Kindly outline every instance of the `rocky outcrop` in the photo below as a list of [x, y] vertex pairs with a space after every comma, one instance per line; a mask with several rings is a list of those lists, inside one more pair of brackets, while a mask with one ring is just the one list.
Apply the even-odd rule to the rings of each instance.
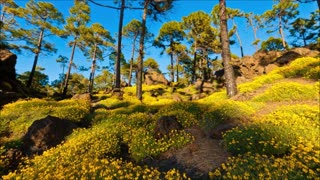
[[157, 139], [161, 138], [166, 135], [168, 135], [171, 131], [175, 130], [179, 130], [182, 129], [182, 125], [178, 122], [176, 117], [174, 116], [162, 116], [157, 120], [156, 125], [154, 131], [155, 136]]
[[169, 81], [166, 79], [164, 75], [152, 69], [150, 69], [144, 74], [145, 84], [148, 85], [153, 85], [160, 84], [169, 85]]
[[16, 83], [16, 74], [15, 67], [17, 59], [17, 56], [9, 51], [7, 50], [1, 49], [0, 52], [0, 89], [3, 91], [13, 91], [15, 88], [14, 84]]
[[236, 72], [237, 78], [237, 84], [249, 81], [255, 77], [258, 76], [269, 73], [277, 67], [283, 66], [289, 63], [297, 58], [307, 56], [313, 57], [319, 55], [319, 51], [307, 49], [308, 48], [296, 48], [284, 52], [276, 51], [265, 52], [263, 51], [255, 53], [252, 57], [250, 56], [246, 56], [240, 59], [233, 60], [232, 63]]
[[208, 82], [203, 82], [202, 80], [198, 79], [195, 83], [195, 88], [198, 90], [200, 90], [200, 92], [211, 93], [215, 91], [215, 90], [212, 83]]
[[74, 129], [78, 127], [73, 123], [69, 121], [60, 119], [56, 117], [50, 116], [48, 116], [44, 118], [36, 121], [29, 127], [27, 132], [26, 134], [22, 139], [22, 150], [26, 155], [41, 154], [46, 150], [59, 144], [64, 140], [66, 136], [70, 135]]

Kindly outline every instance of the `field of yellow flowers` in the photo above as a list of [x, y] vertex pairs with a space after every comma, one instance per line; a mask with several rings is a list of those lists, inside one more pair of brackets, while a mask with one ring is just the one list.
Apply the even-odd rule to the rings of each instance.
[[[231, 154], [228, 160], [208, 173], [207, 178], [214, 179], [320, 179], [320, 123], [319, 96], [320, 62], [319, 58], [298, 58], [288, 66], [278, 68], [266, 75], [258, 77], [252, 81], [238, 86], [239, 94], [236, 98], [228, 99], [224, 91], [214, 93], [197, 101], [174, 102], [172, 98], [172, 88], [161, 85], [144, 86], [143, 102], [138, 101], [135, 97], [135, 87], [128, 87], [124, 89], [123, 99], [120, 100], [108, 94], [97, 94], [96, 98], [101, 100], [94, 105], [97, 107], [93, 113], [90, 102], [79, 100], [70, 100], [56, 101], [49, 99], [37, 99], [21, 100], [4, 106], [0, 113], [0, 135], [10, 133], [10, 137], [4, 136], [0, 137], [0, 178], [5, 179], [151, 179], [189, 179], [187, 174], [174, 168], [166, 171], [161, 171], [157, 168], [140, 164], [145, 158], [156, 158], [161, 154], [171, 149], [178, 150], [195, 141], [194, 136], [184, 129], [196, 126], [207, 132], [222, 124], [232, 122], [238, 126], [225, 132], [220, 145]], [[43, 154], [23, 159], [17, 169], [7, 171], [8, 163], [4, 153], [11, 148], [19, 148], [21, 139], [29, 127], [34, 121], [48, 115], [51, 115], [78, 123], [84, 121], [90, 123], [90, 127], [77, 129], [61, 144], [44, 152]], [[165, 115], [174, 115], [183, 128], [159, 139], [155, 139], [154, 128], [158, 118]], [[181, 93], [182, 99], [187, 99], [185, 89], [180, 89], [176, 91]]]

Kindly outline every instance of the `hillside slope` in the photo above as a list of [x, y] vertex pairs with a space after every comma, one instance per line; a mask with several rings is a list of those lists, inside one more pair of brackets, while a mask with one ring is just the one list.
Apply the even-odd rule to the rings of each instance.
[[[266, 75], [260, 76], [252, 81], [238, 85], [239, 95], [229, 100], [224, 91], [214, 93], [197, 101], [190, 101], [175, 102], [173, 98], [172, 89], [163, 85], [144, 86], [143, 103], [135, 99], [133, 87], [124, 88], [124, 98], [120, 100], [108, 94], [99, 94], [95, 97], [100, 100], [92, 104], [79, 100], [66, 100], [57, 102], [52, 100], [37, 99], [23, 100], [4, 106], [0, 115], [1, 152], [0, 170], [3, 179], [70, 179], [74, 178], [91, 179], [182, 179], [192, 178], [215, 179], [278, 179], [282, 178], [293, 179], [316, 179], [320, 177], [320, 148], [319, 93], [320, 63], [319, 58], [311, 58], [307, 57], [297, 59], [287, 66], [277, 68]], [[76, 122], [86, 121], [91, 123], [90, 127], [78, 129], [66, 138], [65, 142], [46, 151], [42, 155], [26, 158], [21, 166], [8, 170], [11, 161], [6, 157], [8, 150], [14, 148], [19, 149], [19, 142], [28, 129], [32, 122], [49, 114]], [[175, 116], [182, 128], [171, 132], [161, 138], [157, 138], [154, 130], [158, 119], [163, 116]], [[187, 100], [194, 90], [177, 90], [181, 99]]]

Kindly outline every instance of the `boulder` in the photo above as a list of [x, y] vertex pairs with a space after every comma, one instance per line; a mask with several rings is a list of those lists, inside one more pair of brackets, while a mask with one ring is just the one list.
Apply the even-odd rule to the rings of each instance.
[[16, 55], [7, 50], [1, 49], [0, 52], [0, 89], [4, 90], [5, 91], [11, 91], [15, 89], [14, 84], [16, 81], [16, 73], [15, 68], [17, 57]]
[[281, 66], [285, 65], [298, 58], [302, 56], [296, 52], [292, 51], [288, 51], [290, 52], [287, 52], [282, 55], [275, 60], [275, 62]]
[[84, 100], [90, 102], [91, 102], [92, 99], [90, 93], [85, 93], [83, 94], [76, 94], [71, 98], [74, 100]]
[[27, 132], [23, 138], [22, 139], [22, 150], [26, 155], [41, 154], [46, 150], [59, 144], [64, 140], [66, 136], [70, 135], [73, 131], [73, 129], [77, 128], [77, 125], [69, 121], [60, 119], [56, 117], [50, 116], [48, 116], [42, 119], [38, 120], [37, 120], [29, 127]]
[[182, 129], [182, 125], [178, 122], [176, 117], [174, 116], [162, 116], [157, 120], [156, 125], [154, 130], [155, 138], [159, 139], [166, 135], [168, 135], [171, 131], [176, 130], [180, 130]]
[[[208, 82], [202, 82], [202, 80], [198, 79], [195, 83], [195, 87], [196, 89], [201, 91], [202, 92], [210, 93], [214, 92], [215, 89], [214, 88], [212, 83]], [[201, 89], [202, 87], [202, 91]]]
[[166, 79], [164, 75], [160, 73], [155, 70], [151, 69], [150, 69], [145, 73], [144, 77], [146, 86], [147, 85], [153, 85], [160, 84], [169, 85], [169, 81]]

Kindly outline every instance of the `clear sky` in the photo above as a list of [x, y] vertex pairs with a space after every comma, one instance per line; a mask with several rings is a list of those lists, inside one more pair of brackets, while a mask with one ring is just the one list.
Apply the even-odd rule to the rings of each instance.
[[[148, 29], [157, 37], [159, 30], [163, 23], [172, 20], [181, 21], [183, 16], [186, 16], [195, 11], [201, 10], [210, 14], [211, 10], [218, 2], [218, 0], [179, 0], [174, 3], [174, 7], [166, 16], [162, 18], [162, 22], [156, 22], [149, 19], [147, 22]], [[44, 74], [49, 75], [49, 80], [50, 82], [58, 78], [59, 73], [61, 73], [62, 69], [56, 60], [59, 55], [63, 55], [69, 58], [71, 53], [71, 48], [67, 45], [68, 39], [62, 39], [54, 37], [50, 37], [55, 46], [58, 50], [57, 53], [47, 56], [40, 55], [39, 60], [37, 65], [45, 68]], [[89, 3], [91, 10], [91, 23], [99, 22], [115, 37], [118, 30], [119, 17], [119, 13], [117, 10], [100, 7], [91, 3]], [[273, 0], [227, 0], [227, 7], [240, 9], [244, 12], [252, 12], [256, 14], [261, 14], [265, 11], [271, 9], [274, 2]], [[244, 19], [242, 21], [240, 18], [237, 22], [240, 35], [244, 48], [244, 55], [250, 55], [254, 53], [255, 49], [251, 44], [253, 41], [253, 34], [251, 28], [248, 28]], [[167, 66], [170, 62], [169, 58], [166, 54], [160, 55], [161, 50], [151, 47], [147, 45], [145, 58], [152, 57], [160, 64], [160, 68], [163, 73], [167, 72]], [[30, 71], [33, 63], [34, 55], [30, 53], [23, 53], [18, 55], [18, 58], [16, 67], [18, 75], [26, 71]], [[69, 8], [73, 6], [73, 0], [50, 0], [46, 2], [53, 3], [63, 14], [66, 19], [69, 15]], [[300, 17], [309, 17], [310, 13], [316, 10], [317, 6], [316, 2], [301, 4], [299, 4]], [[133, 19], [141, 20], [142, 14], [142, 10], [128, 10], [125, 11], [124, 20], [124, 26]], [[75, 55], [74, 62], [79, 66], [90, 66], [90, 62], [83, 56], [83, 53], [77, 50]], [[124, 38], [123, 41], [123, 48], [122, 50], [127, 60], [129, 60], [131, 51], [131, 42]], [[266, 29], [258, 30], [258, 36], [262, 41], [267, 39], [269, 35], [266, 34]], [[240, 56], [239, 46], [236, 44], [231, 47], [232, 53]], [[113, 0], [95, 0], [101, 4], [114, 5]], [[23, 6], [29, 1], [26, 0], [17, 0], [18, 5]], [[108, 58], [106, 58], [104, 62], [99, 62], [98, 65], [103, 66], [109, 65]], [[82, 73], [88, 78], [88, 72]], [[74, 69], [73, 68], [72, 72], [80, 72]], [[24, 26], [28, 26], [25, 23]]]

